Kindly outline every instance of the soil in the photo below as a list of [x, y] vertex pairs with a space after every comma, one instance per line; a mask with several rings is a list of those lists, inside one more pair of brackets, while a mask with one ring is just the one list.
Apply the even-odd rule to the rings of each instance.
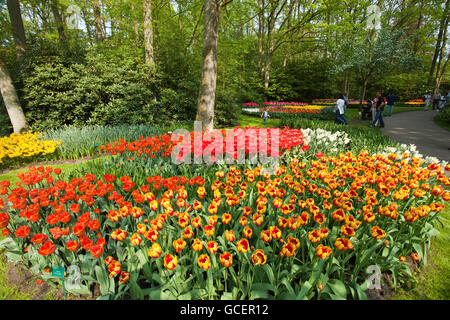
[[393, 292], [393, 288], [391, 284], [393, 283], [392, 278], [392, 276], [387, 272], [381, 274], [381, 289], [370, 289], [366, 291], [366, 293], [368, 300], [389, 300], [392, 296]]
[[[381, 275], [381, 289], [370, 289], [366, 291], [366, 293], [368, 300], [390, 300], [393, 294], [394, 294], [394, 290], [393, 279], [390, 272], [383, 272]], [[418, 270], [418, 263], [411, 258], [412, 257], [407, 257], [408, 266], [412, 274], [415, 274]]]
[[[29, 294], [32, 300], [46, 300], [46, 296], [49, 292], [53, 291], [51, 298], [55, 300], [65, 300], [63, 290], [60, 288], [56, 290], [44, 281], [40, 284], [36, 283], [39, 278], [34, 275], [34, 274], [18, 265], [14, 265], [7, 262], [6, 256], [0, 257], [3, 261], [9, 268], [6, 273], [7, 280], [9, 285], [13, 288], [22, 293]], [[78, 296], [68, 293], [67, 294], [67, 300], [87, 300], [92, 298], [88, 296]]]

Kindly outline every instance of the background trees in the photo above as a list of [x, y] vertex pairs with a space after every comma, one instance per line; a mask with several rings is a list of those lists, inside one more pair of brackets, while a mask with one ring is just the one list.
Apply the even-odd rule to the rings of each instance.
[[[32, 128], [39, 129], [67, 124], [112, 123], [116, 121], [152, 123], [190, 121], [196, 118], [211, 119], [207, 126], [237, 125], [237, 105], [247, 101], [281, 100], [310, 101], [315, 98], [330, 98], [343, 91], [351, 98], [360, 99], [374, 95], [377, 90], [394, 90], [401, 99], [421, 98], [425, 90], [448, 90], [450, 83], [448, 75], [448, 34], [449, 0], [406, 0], [390, 1], [348, 0], [236, 0], [232, 1], [178, 0], [20, 0], [0, 0], [0, 56], [11, 77], [20, 104]], [[371, 35], [366, 24], [372, 17], [368, 7], [375, 4], [381, 8], [381, 30]], [[1, 102], [0, 123], [5, 135], [12, 129], [5, 107]], [[209, 112], [214, 117], [201, 117], [198, 112], [204, 108]], [[218, 19], [210, 20], [212, 4], [215, 9]]]

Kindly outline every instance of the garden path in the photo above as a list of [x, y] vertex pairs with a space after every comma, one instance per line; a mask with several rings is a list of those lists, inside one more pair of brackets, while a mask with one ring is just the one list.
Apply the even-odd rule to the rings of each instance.
[[395, 114], [390, 117], [383, 117], [385, 124], [385, 128], [381, 129], [382, 132], [398, 142], [406, 144], [415, 144], [419, 152], [425, 156], [433, 156], [439, 159], [450, 163], [450, 132], [447, 130], [437, 125], [433, 120], [434, 116], [436, 116], [436, 112], [430, 111], [415, 111]]

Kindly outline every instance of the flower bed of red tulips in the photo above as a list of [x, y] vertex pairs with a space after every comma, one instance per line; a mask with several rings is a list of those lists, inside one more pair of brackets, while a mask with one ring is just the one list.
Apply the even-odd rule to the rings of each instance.
[[[102, 167], [103, 174], [90, 173], [67, 180], [59, 177], [60, 170], [48, 168], [32, 168], [20, 176], [21, 184], [13, 186], [7, 181], [0, 182], [0, 194], [7, 198], [0, 202], [0, 227], [7, 238], [0, 243], [6, 249], [8, 258], [22, 263], [45, 280], [51, 280], [51, 275], [44, 271], [56, 266], [79, 266], [82, 286], [72, 292], [89, 293], [92, 284], [99, 284], [102, 295], [109, 298], [158, 299], [214, 299], [218, 298], [245, 299], [263, 298], [294, 299], [315, 298], [320, 299], [365, 298], [367, 267], [376, 265], [383, 271], [391, 272], [395, 281], [409, 270], [406, 257], [422, 261], [425, 257], [425, 243], [437, 233], [433, 226], [450, 195], [445, 189], [450, 183], [439, 164], [424, 166], [420, 160], [368, 154], [362, 151], [358, 156], [348, 153], [332, 158], [319, 153], [316, 159], [306, 162], [295, 159], [289, 164], [277, 167], [273, 175], [261, 168], [208, 166], [200, 175], [181, 177], [148, 176], [146, 185], [136, 185], [134, 176], [115, 176]], [[119, 152], [129, 150], [136, 153], [159, 150], [164, 156], [169, 146], [165, 137], [126, 144], [122, 142], [106, 148]]]
[[[127, 142], [122, 140], [99, 147], [101, 151], [109, 152], [114, 155], [116, 154], [133, 153], [138, 157], [146, 155], [153, 158], [160, 154], [163, 158], [169, 157], [175, 151], [178, 159], [182, 159], [185, 154], [189, 153], [196, 158], [204, 155], [209, 152], [214, 157], [212, 162], [216, 162], [220, 158], [226, 155], [228, 151], [232, 152], [233, 159], [237, 159], [240, 154], [244, 154], [247, 156], [252, 153], [261, 153], [265, 155], [272, 155], [272, 143], [277, 148], [275, 157], [295, 146], [303, 146], [305, 151], [309, 147], [303, 144], [303, 137], [300, 129], [291, 129], [287, 127], [281, 129], [249, 127], [242, 128], [238, 127], [230, 130], [218, 130], [198, 132], [199, 133], [192, 132], [184, 134], [175, 134], [171, 135], [167, 134], [145, 138], [141, 137], [137, 141]], [[173, 149], [178, 146], [177, 150]]]

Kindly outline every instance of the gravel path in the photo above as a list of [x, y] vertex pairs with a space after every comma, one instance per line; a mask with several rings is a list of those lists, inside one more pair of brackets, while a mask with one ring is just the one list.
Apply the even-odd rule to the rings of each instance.
[[400, 113], [393, 115], [390, 117], [383, 117], [385, 124], [385, 128], [381, 129], [382, 132], [398, 142], [406, 144], [415, 144], [419, 152], [425, 156], [433, 156], [450, 163], [450, 132], [434, 123], [433, 118], [437, 113], [434, 111], [428, 110], [430, 111], [416, 111]]

